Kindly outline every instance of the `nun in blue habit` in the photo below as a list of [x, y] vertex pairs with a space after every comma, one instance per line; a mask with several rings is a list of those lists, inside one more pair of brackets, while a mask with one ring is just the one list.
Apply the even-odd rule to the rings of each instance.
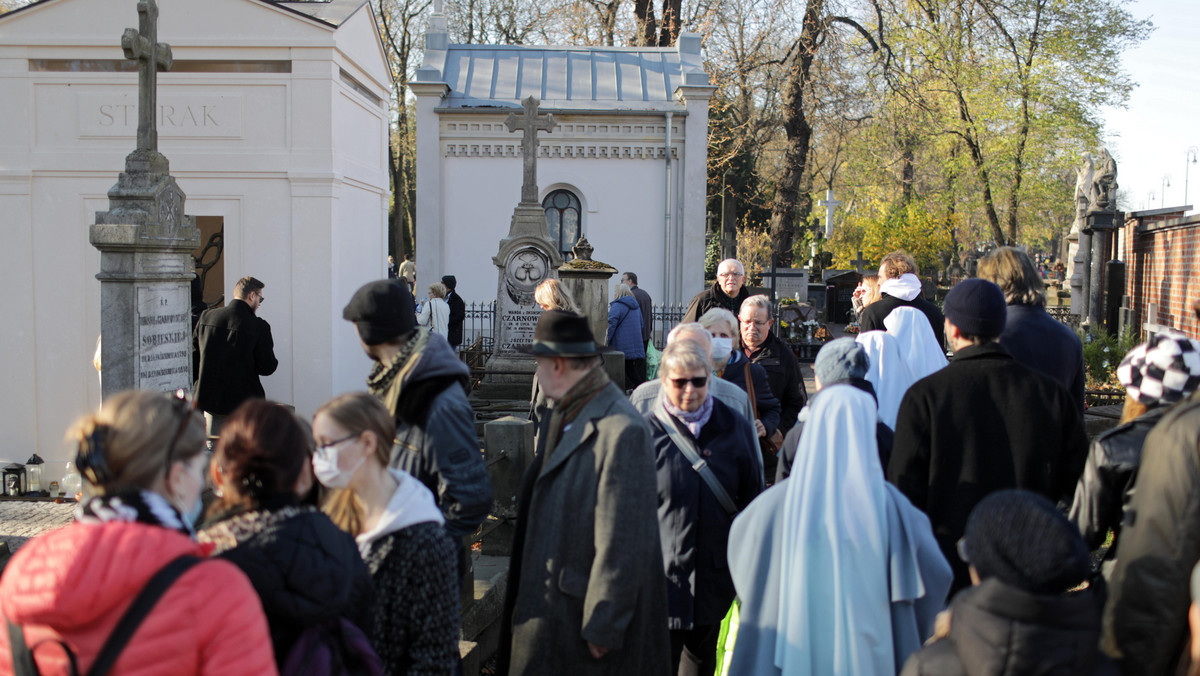
[[870, 394], [848, 385], [833, 385], [814, 398], [810, 419], [799, 444], [791, 477], [763, 493], [733, 521], [728, 548], [729, 567], [741, 602], [740, 622], [729, 672], [732, 676], [818, 676], [895, 674], [932, 633], [936, 614], [943, 609], [952, 579], [951, 569], [940, 552], [927, 517], [884, 480], [875, 441], [876, 405]]

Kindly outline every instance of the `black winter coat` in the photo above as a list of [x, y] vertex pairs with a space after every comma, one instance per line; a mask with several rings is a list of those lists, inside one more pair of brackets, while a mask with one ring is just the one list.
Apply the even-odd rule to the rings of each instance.
[[[807, 402], [807, 394], [799, 364], [791, 348], [771, 332], [762, 346], [748, 355], [751, 362], [760, 365], [766, 371], [772, 392], [780, 401], [781, 408], [778, 429], [784, 435], [796, 424], [799, 412]], [[768, 427], [768, 435], [773, 431]]]
[[1114, 664], [1098, 649], [1099, 622], [1098, 613], [1103, 603], [1103, 592], [1095, 587], [1062, 596], [1038, 596], [1006, 585], [993, 578], [956, 595], [950, 605], [951, 617], [949, 635], [912, 654], [900, 676], [997, 676], [1015, 674], [1034, 676], [1116, 676]]
[[993, 343], [960, 349], [948, 366], [914, 383], [904, 396], [899, 412], [887, 477], [911, 502], [929, 516], [937, 540], [955, 573], [955, 590], [970, 584], [966, 566], [957, 555], [956, 544], [964, 533], [967, 517], [978, 502], [992, 492], [1006, 488], [1019, 488], [1036, 492], [1053, 501], [1071, 498], [1086, 458], [1087, 442], [1079, 411], [1065, 389], [1049, 378], [1014, 360], [1000, 345]]
[[463, 336], [463, 328], [465, 320], [465, 303], [461, 296], [451, 289], [445, 299], [449, 307], [449, 315], [447, 331], [447, 340], [450, 345], [456, 348], [462, 344]]
[[199, 372], [193, 389], [197, 408], [208, 413], [224, 415], [230, 414], [244, 401], [251, 398], [262, 398], [266, 395], [258, 377], [275, 373], [278, 363], [273, 351], [273, 342], [269, 325], [264, 319], [258, 318], [248, 304], [239, 299], [232, 299], [226, 307], [207, 310], [202, 313], [193, 331], [193, 348], [199, 355]]
[[[1120, 530], [1123, 515], [1131, 499], [1146, 437], [1165, 414], [1166, 406], [1150, 410], [1135, 419], [1104, 432], [1092, 442], [1083, 472], [1077, 486], [1069, 517], [1079, 528], [1090, 549], [1094, 550], [1102, 545], [1110, 528]], [[1108, 554], [1115, 554], [1116, 546], [1115, 540]]]
[[768, 374], [761, 366], [749, 362], [743, 353], [735, 349], [731, 354], [728, 364], [721, 372], [721, 378], [749, 393], [745, 365], [749, 363], [751, 376], [755, 390], [756, 415], [763, 424], [768, 436], [779, 426], [782, 406], [771, 390]]
[[883, 320], [897, 307], [906, 306], [912, 307], [922, 312], [929, 321], [939, 345], [945, 346], [944, 327], [944, 317], [941, 311], [932, 303], [919, 296], [908, 302], [882, 292], [880, 299], [865, 308], [860, 319], [860, 328], [862, 333], [873, 330], [887, 330]]
[[1067, 326], [1051, 317], [1043, 308], [1024, 304], [1013, 304], [1008, 306], [1005, 328], [998, 341], [1016, 360], [1056, 380], [1070, 393], [1080, 410], [1084, 411], [1084, 386], [1085, 380], [1082, 347], [1079, 337]]
[[1169, 410], [1146, 438], [1134, 493], [1127, 510], [1110, 585], [1110, 596], [1104, 611], [1102, 649], [1114, 658], [1125, 676], [1171, 674], [1188, 638], [1189, 583], [1193, 566], [1200, 560], [1200, 441], [1200, 396], [1195, 396]]
[[341, 616], [353, 621], [368, 637], [372, 634], [374, 593], [369, 571], [362, 560], [354, 539], [313, 506], [287, 506], [272, 510], [236, 511], [214, 516], [198, 534], [198, 541], [215, 543], [217, 554], [238, 566], [247, 576], [260, 597], [269, 626], [277, 662], [282, 665], [295, 641], [304, 630], [327, 619]]
[[744, 285], [735, 298], [731, 298], [725, 294], [718, 283], [714, 283], [710, 288], [697, 294], [690, 302], [681, 323], [695, 322], [709, 310], [715, 307], [721, 307], [730, 311], [736, 316], [738, 315], [743, 301], [751, 295]]
[[[653, 435], [658, 493], [658, 523], [667, 582], [669, 626], [673, 630], [720, 624], [736, 594], [727, 563], [728, 535], [734, 517], [727, 514], [711, 490], [671, 439], [663, 422], [652, 413], [645, 415]], [[712, 414], [694, 441], [707, 465], [739, 509], [744, 509], [765, 487], [755, 454], [759, 452], [756, 436], [749, 422], [718, 400], [713, 400]], [[675, 424], [682, 434], [692, 436], [682, 424]]]

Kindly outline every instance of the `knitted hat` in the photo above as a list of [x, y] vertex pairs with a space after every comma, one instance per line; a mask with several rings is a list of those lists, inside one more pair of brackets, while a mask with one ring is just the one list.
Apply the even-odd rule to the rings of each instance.
[[1136, 347], [1128, 353], [1117, 368], [1118, 379], [1132, 398], [1149, 407], [1176, 402], [1191, 394], [1200, 384], [1200, 351], [1196, 343], [1177, 331], [1167, 331], [1156, 335], [1150, 340]]
[[869, 368], [869, 358], [864, 348], [852, 338], [844, 337], [827, 342], [820, 350], [814, 364], [814, 374], [823, 386], [852, 378], [864, 378]]
[[1004, 294], [996, 284], [980, 278], [968, 278], [956, 284], [945, 297], [943, 309], [944, 316], [961, 331], [969, 335], [984, 338], [998, 337], [1004, 330], [1007, 312]]
[[415, 304], [407, 284], [396, 280], [377, 280], [364, 285], [357, 290], [343, 311], [343, 318], [354, 323], [363, 342], [369, 345], [377, 345], [411, 332], [415, 327]]
[[982, 580], [993, 576], [1007, 584], [1035, 594], [1054, 595], [1063, 593], [1083, 582], [1090, 569], [1089, 551], [1077, 528], [1045, 497], [1023, 490], [1009, 489], [992, 493], [978, 503], [968, 518], [964, 536], [966, 560], [975, 568]]

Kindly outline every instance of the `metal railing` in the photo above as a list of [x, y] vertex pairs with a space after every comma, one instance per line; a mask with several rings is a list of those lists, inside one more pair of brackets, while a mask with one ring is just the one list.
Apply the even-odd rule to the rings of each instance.
[[1071, 314], [1069, 306], [1062, 306], [1058, 307], [1045, 307], [1047, 313], [1053, 318], [1059, 321], [1074, 330], [1079, 328], [1080, 324], [1080, 316], [1076, 314]]

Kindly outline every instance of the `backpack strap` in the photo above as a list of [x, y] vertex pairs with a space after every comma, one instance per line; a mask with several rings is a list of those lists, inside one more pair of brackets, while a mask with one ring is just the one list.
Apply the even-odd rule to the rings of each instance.
[[21, 627], [7, 620], [8, 635], [10, 646], [14, 676], [38, 676], [39, 672], [30, 649], [25, 640]]
[[667, 432], [672, 441], [708, 487], [729, 517], [733, 518], [739, 511], [736, 505], [706, 462], [701, 456], [691, 436], [680, 430], [673, 418], [662, 406], [660, 402], [654, 413]]
[[165, 592], [179, 577], [202, 559], [193, 555], [181, 555], [162, 568], [149, 580], [121, 618], [101, 649], [87, 676], [105, 676], [111, 669], [126, 645], [142, 622]]

